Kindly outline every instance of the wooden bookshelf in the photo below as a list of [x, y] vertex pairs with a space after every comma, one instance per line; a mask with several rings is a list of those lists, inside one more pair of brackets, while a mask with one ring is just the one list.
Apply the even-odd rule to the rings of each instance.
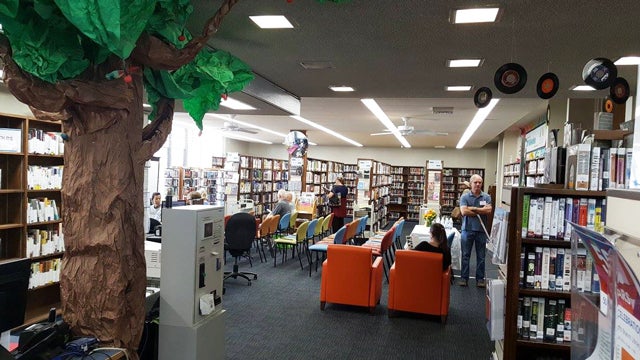
[[[526, 268], [523, 278], [521, 278], [522, 266], [523, 265], [521, 256], [524, 250], [526, 263], [528, 254], [540, 247], [569, 250], [572, 242], [564, 239], [546, 239], [528, 234], [524, 235], [522, 231], [523, 226], [525, 206], [525, 196], [531, 198], [550, 197], [554, 199], [567, 198], [577, 199], [586, 198], [601, 200], [606, 196], [606, 192], [581, 191], [545, 188], [512, 187], [510, 199], [511, 210], [509, 215], [507, 269], [505, 296], [505, 312], [504, 359], [532, 359], [536, 356], [552, 356], [561, 359], [571, 359], [571, 342], [563, 341], [562, 342], [527, 338], [520, 333], [517, 325], [520, 308], [520, 301], [527, 298], [562, 299], [566, 304], [566, 308], [571, 308], [571, 292], [568, 290], [532, 288], [526, 286]], [[575, 254], [571, 254], [572, 259], [571, 276], [575, 277]], [[575, 279], [571, 278], [571, 291], [575, 285]]]
[[460, 168], [444, 167], [442, 171], [442, 193], [440, 201], [441, 209], [441, 215], [450, 216], [451, 212], [455, 206], [458, 206], [458, 202], [464, 189], [462, 183], [465, 181], [469, 181], [471, 176], [475, 174], [485, 177], [485, 171], [481, 168]]
[[[59, 271], [64, 251], [61, 214], [62, 204], [61, 191], [62, 183], [63, 153], [64, 147], [60, 135], [62, 128], [61, 123], [0, 114], [0, 128], [11, 129], [20, 137], [20, 149], [0, 151], [0, 259], [29, 257], [32, 261], [32, 272], [36, 274], [41, 271], [51, 271], [46, 281], [35, 283], [37, 279], [32, 275], [27, 301], [26, 322], [47, 315], [49, 308], [59, 306], [60, 300]], [[44, 213], [44, 219], [28, 215], [30, 200], [47, 205], [52, 209], [55, 203], [55, 213]], [[55, 233], [56, 245], [51, 241], [43, 242], [32, 241], [27, 237], [43, 231], [52, 240]], [[56, 264], [56, 267], [38, 265], [42, 264]]]

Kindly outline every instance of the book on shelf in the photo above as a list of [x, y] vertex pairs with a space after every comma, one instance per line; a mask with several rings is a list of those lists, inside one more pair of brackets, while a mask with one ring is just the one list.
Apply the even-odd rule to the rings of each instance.
[[532, 297], [528, 296], [523, 297], [522, 327], [522, 337], [525, 339], [530, 339], [531, 327]]
[[557, 320], [557, 308], [558, 308], [556, 299], [546, 299], [544, 318], [544, 332], [543, 339], [545, 340], [552, 341], [556, 340]]
[[559, 299], [557, 300], [556, 323], [556, 327], [555, 338], [556, 342], [562, 343], [564, 340], [564, 320], [566, 305], [566, 299]]

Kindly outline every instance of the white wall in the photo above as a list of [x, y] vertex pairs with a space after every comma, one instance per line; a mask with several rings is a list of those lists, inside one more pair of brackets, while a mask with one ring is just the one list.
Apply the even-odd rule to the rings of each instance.
[[[494, 184], [496, 180], [497, 146], [489, 149], [458, 150], [450, 149], [415, 149], [354, 147], [350, 146], [339, 147], [321, 146], [311, 146], [308, 151], [307, 157], [324, 160], [331, 160], [346, 163], [355, 164], [358, 158], [373, 159], [396, 166], [425, 166], [427, 160], [444, 160], [444, 167], [468, 167], [485, 169], [485, 184], [489, 185]], [[266, 145], [251, 143], [249, 147], [249, 152], [242, 154], [281, 159], [288, 159], [288, 154], [285, 145]]]
[[11, 115], [29, 117], [34, 117], [28, 106], [18, 101], [4, 86], [0, 86], [0, 103], [2, 106], [0, 109], [0, 113]]

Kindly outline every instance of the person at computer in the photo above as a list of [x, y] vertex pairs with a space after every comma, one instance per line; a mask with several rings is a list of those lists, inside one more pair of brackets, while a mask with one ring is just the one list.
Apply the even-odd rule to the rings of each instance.
[[289, 203], [287, 200], [287, 191], [283, 189], [279, 189], [277, 196], [278, 196], [278, 201], [276, 205], [267, 216], [267, 218], [277, 215], [283, 216], [286, 214], [291, 212], [291, 208]]
[[152, 195], [151, 201], [151, 205], [149, 209], [149, 218], [157, 220], [159, 222], [161, 222], [161, 213], [162, 209], [161, 204], [161, 196], [159, 192], [154, 192]]
[[433, 223], [430, 228], [430, 239], [427, 241], [423, 241], [414, 247], [414, 250], [431, 252], [443, 254], [443, 271], [447, 270], [451, 264], [451, 254], [450, 249], [447, 244], [447, 237], [445, 229], [443, 225], [439, 223]]

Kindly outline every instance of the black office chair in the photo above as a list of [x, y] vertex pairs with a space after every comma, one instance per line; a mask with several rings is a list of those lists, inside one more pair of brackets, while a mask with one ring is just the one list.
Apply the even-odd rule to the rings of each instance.
[[228, 251], [235, 259], [232, 272], [225, 272], [225, 280], [231, 277], [235, 279], [239, 276], [248, 280], [248, 285], [251, 286], [251, 280], [248, 275], [252, 275], [255, 281], [257, 278], [257, 274], [252, 272], [240, 272], [238, 268], [238, 257], [247, 256], [251, 265], [250, 250], [255, 239], [256, 233], [256, 222], [254, 216], [248, 213], [241, 212], [235, 214], [230, 217], [225, 227], [225, 251]]
[[150, 218], [150, 224], [148, 233], [151, 234], [155, 234], [156, 227], [161, 225], [160, 221], [156, 220], [157, 219]]

